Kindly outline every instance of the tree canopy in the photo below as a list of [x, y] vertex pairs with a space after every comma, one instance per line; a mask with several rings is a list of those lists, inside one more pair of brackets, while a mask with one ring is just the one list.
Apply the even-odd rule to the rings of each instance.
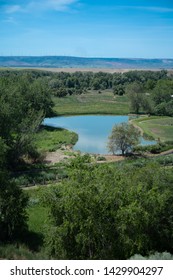
[[20, 158], [24, 155], [28, 155], [32, 153], [35, 148], [33, 138], [34, 140], [34, 134], [38, 129], [42, 121], [45, 116], [50, 116], [52, 109], [51, 109], [53, 104], [51, 100], [50, 92], [46, 81], [40, 78], [36, 80], [29, 74], [25, 74], [17, 76], [12, 72], [10, 76], [0, 77], [0, 136], [7, 148], [6, 153], [8, 159], [7, 162], [14, 166]]
[[133, 124], [125, 123], [121, 123], [113, 126], [111, 134], [109, 137], [107, 146], [108, 146], [109, 151], [113, 153], [114, 154], [121, 151], [122, 155], [132, 151], [133, 147], [139, 143], [139, 140], [140, 134], [139, 130], [132, 125]]
[[[26, 209], [28, 202], [28, 198], [25, 194], [15, 183], [11, 181], [5, 167], [3, 162], [3, 165], [0, 166], [0, 243], [3, 242], [10, 242], [18, 240], [21, 238], [22, 234], [27, 228], [27, 216]], [[1, 156], [2, 154], [2, 149], [1, 151]]]
[[48, 190], [45, 195], [45, 202], [50, 210], [51, 223], [48, 227], [45, 239], [45, 245], [49, 256], [58, 259], [126, 259], [135, 254], [147, 255], [152, 251], [157, 251], [162, 252], [166, 251], [173, 252], [173, 238], [172, 234], [173, 218], [173, 213], [172, 209], [173, 197], [172, 193], [173, 179], [172, 173], [169, 169], [164, 170], [156, 164], [148, 164], [142, 167], [128, 166], [121, 168], [121, 166], [95, 165], [91, 164], [87, 157], [74, 159], [69, 167], [69, 177], [60, 184]]
[[173, 81], [169, 80], [162, 80], [158, 81], [154, 89], [153, 89], [151, 97], [154, 103], [154, 113], [157, 115], [164, 115], [173, 116]]

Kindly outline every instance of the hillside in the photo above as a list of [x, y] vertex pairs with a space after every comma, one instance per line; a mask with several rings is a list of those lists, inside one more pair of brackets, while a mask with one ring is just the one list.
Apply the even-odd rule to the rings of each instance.
[[117, 58], [85, 58], [81, 57], [59, 56], [0, 56], [0, 67], [43, 67], [50, 68], [48, 67], [61, 68], [96, 68], [119, 69], [173, 69], [173, 59], [139, 59]]

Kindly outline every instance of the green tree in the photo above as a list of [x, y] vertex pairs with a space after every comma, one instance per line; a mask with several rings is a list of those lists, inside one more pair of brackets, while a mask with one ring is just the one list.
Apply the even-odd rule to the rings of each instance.
[[152, 79], [148, 79], [146, 83], [145, 84], [145, 88], [148, 92], [149, 91], [153, 90], [156, 84], [156, 81]]
[[126, 87], [126, 91], [129, 99], [129, 103], [131, 111], [137, 114], [138, 114], [141, 109], [145, 112], [148, 113], [152, 113], [153, 109], [153, 103], [150, 97], [150, 94], [148, 93], [144, 93], [144, 89], [142, 85], [142, 84], [135, 82]]
[[172, 100], [166, 103], [166, 114], [170, 116], [173, 116], [173, 97]]
[[114, 87], [113, 90], [114, 95], [120, 95], [120, 96], [124, 94], [125, 92], [124, 86], [122, 85], [118, 85]]
[[15, 185], [15, 183], [10, 182], [10, 181], [6, 172], [1, 170], [0, 173], [0, 242], [5, 242], [9, 241], [11, 242], [15, 240], [19, 240], [22, 235], [22, 234], [27, 228], [27, 220], [26, 207], [28, 202], [28, 198], [20, 188]]
[[[88, 162], [88, 158], [83, 157], [81, 158], [76, 158], [72, 163], [70, 167], [69, 176], [70, 180], [64, 181], [61, 186], [58, 186], [52, 189], [45, 197], [46, 203], [50, 207], [50, 211], [52, 223], [47, 232], [45, 243], [49, 255], [59, 259], [97, 259], [119, 257], [119, 249], [116, 242], [116, 237], [117, 239], [115, 216], [111, 204], [115, 195], [111, 198], [112, 192], [109, 187], [109, 192], [105, 187], [105, 178], [101, 185], [98, 179], [97, 170]], [[108, 183], [112, 184], [109, 177]], [[100, 176], [103, 171], [100, 170]], [[112, 205], [115, 205], [116, 200]]]
[[98, 78], [94, 78], [92, 85], [92, 86], [94, 90], [99, 90], [101, 87], [100, 79]]
[[156, 106], [164, 102], [168, 102], [171, 101], [171, 95], [173, 95], [173, 81], [171, 80], [161, 80], [157, 82], [156, 86], [153, 91], [152, 95], [151, 95], [153, 100], [154, 100]]
[[172, 107], [173, 101], [172, 97], [173, 93], [173, 84], [172, 80], [161, 80], [157, 82], [156, 86], [153, 91], [151, 95], [151, 97], [154, 103], [154, 113], [157, 115], [163, 115], [173, 116], [173, 111]]
[[36, 80], [34, 80], [31, 74], [24, 73], [19, 75], [14, 78], [14, 73], [11, 71], [8, 77], [0, 77], [0, 136], [3, 140], [8, 149], [7, 150], [8, 161], [9, 165], [14, 166], [23, 156], [31, 154], [35, 148], [34, 145], [34, 134], [38, 129], [44, 117], [51, 114], [52, 103], [49, 92], [47, 82], [39, 78]]
[[173, 181], [172, 171], [168, 169], [164, 169], [156, 164], [148, 164], [138, 167], [128, 165], [124, 166], [95, 165], [90, 162], [88, 156], [84, 157], [78, 157], [74, 159], [69, 167], [68, 178], [59, 185], [49, 189], [45, 195], [45, 202], [50, 211], [51, 224], [48, 225], [45, 241], [45, 244], [49, 257], [60, 259], [125, 259], [129, 258], [135, 254], [147, 255], [154, 251], [162, 252], [167, 251], [173, 253], [173, 238], [172, 234], [173, 218], [173, 211], [172, 207], [173, 199], [172, 191]]
[[142, 104], [143, 100], [143, 96], [142, 91], [143, 93], [143, 88], [141, 84], [136, 82], [134, 82], [130, 84], [126, 87], [126, 92], [127, 92], [130, 104], [130, 109], [137, 114], [138, 114]]
[[108, 143], [107, 147], [108, 145], [109, 152], [111, 152], [114, 154], [119, 151], [121, 151], [123, 155], [131, 151], [132, 151], [133, 147], [139, 143], [140, 131], [131, 124], [125, 123], [120, 123], [122, 124], [115, 125], [112, 130], [110, 137], [109, 135]]
[[6, 159], [7, 147], [4, 142], [2, 138], [0, 136], [0, 170], [6, 166]]

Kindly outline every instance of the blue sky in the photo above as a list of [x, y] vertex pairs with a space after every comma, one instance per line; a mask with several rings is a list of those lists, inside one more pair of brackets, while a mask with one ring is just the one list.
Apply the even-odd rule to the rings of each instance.
[[98, 0], [10, 0], [6, 1], [0, 0], [0, 55], [64, 55], [88, 57], [105, 57], [140, 58], [173, 58], [173, 0]]

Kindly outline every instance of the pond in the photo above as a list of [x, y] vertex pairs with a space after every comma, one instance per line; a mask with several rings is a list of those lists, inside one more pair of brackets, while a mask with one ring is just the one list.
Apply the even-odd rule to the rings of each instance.
[[[45, 118], [43, 124], [46, 125], [63, 128], [76, 132], [78, 135], [78, 141], [73, 148], [75, 150], [79, 150], [82, 152], [94, 153], [99, 154], [108, 154], [107, 145], [108, 137], [112, 131], [112, 127], [116, 124], [129, 121], [129, 116], [99, 115], [83, 115], [81, 116], [55, 117], [51, 118]], [[141, 145], [148, 145], [156, 143], [155, 141], [147, 141], [141, 137]]]

